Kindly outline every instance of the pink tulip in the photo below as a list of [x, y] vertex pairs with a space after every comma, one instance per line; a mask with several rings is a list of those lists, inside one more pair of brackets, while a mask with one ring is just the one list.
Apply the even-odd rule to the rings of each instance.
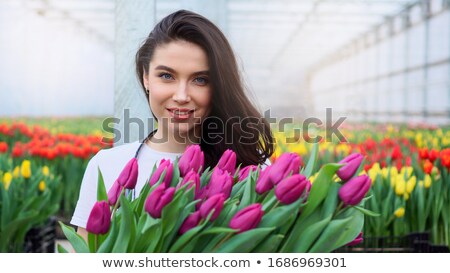
[[179, 230], [179, 234], [183, 234], [190, 230], [191, 229], [197, 227], [200, 222], [202, 218], [199, 210], [195, 212], [190, 214], [184, 221]]
[[186, 190], [191, 188], [194, 187], [195, 187], [195, 197], [197, 198], [199, 194], [200, 190], [200, 177], [198, 173], [192, 170], [185, 175], [182, 181], [177, 188], [179, 188], [187, 184]]
[[309, 192], [311, 185], [310, 181], [302, 174], [295, 174], [291, 176], [284, 179], [278, 184], [276, 186], [275, 190], [275, 194], [277, 198], [281, 203], [286, 204], [290, 204], [298, 200], [302, 196], [306, 196]]
[[363, 232], [360, 232], [356, 238], [354, 240], [347, 244], [347, 246], [353, 246], [359, 244], [363, 241]]
[[225, 197], [222, 193], [218, 193], [218, 194], [212, 196], [207, 199], [201, 206], [199, 211], [200, 211], [202, 218], [206, 219], [213, 209], [214, 209], [214, 213], [210, 219], [210, 221], [214, 221], [220, 214], [223, 208], [224, 202], [226, 198]]
[[276, 160], [272, 166], [270, 174], [270, 179], [274, 185], [278, 184], [281, 180], [291, 175], [299, 173], [300, 166], [302, 165], [302, 160], [300, 156], [294, 153], [284, 153]]
[[138, 163], [136, 158], [132, 158], [126, 165], [122, 171], [117, 179], [118, 183], [122, 186], [128, 189], [134, 189], [136, 185], [137, 181], [138, 173]]
[[271, 182], [269, 173], [270, 173], [272, 166], [273, 165], [270, 165], [265, 168], [265, 169], [261, 171], [258, 178], [256, 182], [256, 192], [261, 195], [262, 194], [266, 192], [271, 190], [274, 186], [275, 185]]
[[245, 180], [248, 176], [250, 172], [254, 172], [256, 171], [258, 167], [255, 165], [248, 165], [239, 171], [239, 181], [241, 181]]
[[364, 158], [364, 156], [358, 153], [354, 153], [344, 158], [343, 160], [339, 161], [339, 163], [346, 164], [340, 168], [336, 173], [340, 179], [341, 178], [344, 182], [348, 180], [355, 174]]
[[339, 190], [338, 194], [340, 198], [346, 206], [347, 205], [354, 206], [360, 203], [365, 196], [369, 190], [371, 186], [371, 179], [366, 175], [360, 175], [362, 176], [355, 177], [351, 179], [342, 186]]
[[162, 209], [168, 204], [172, 201], [175, 192], [175, 188], [171, 187], [166, 189], [166, 185], [165, 184], [161, 184], [155, 189], [151, 192], [147, 199], [145, 203], [145, 211], [149, 213], [152, 217], [156, 219], [161, 217]]
[[173, 164], [169, 161], [171, 160], [162, 159], [159, 166], [158, 167], [152, 175], [149, 182], [151, 186], [152, 186], [158, 182], [163, 172], [166, 171], [165, 174], [164, 178], [162, 183], [169, 187], [173, 176]]
[[210, 197], [216, 194], [221, 193], [225, 195], [225, 199], [226, 199], [230, 196], [233, 184], [233, 178], [227, 171], [223, 171], [223, 170], [219, 168], [215, 168], [211, 176], [210, 181], [208, 187], [207, 185], [206, 197]]
[[223, 170], [228, 172], [232, 175], [234, 175], [236, 166], [236, 156], [235, 152], [229, 149], [227, 149], [223, 154], [220, 159], [217, 165], [217, 167]]
[[111, 223], [111, 213], [109, 205], [106, 201], [95, 202], [93, 209], [92, 209], [87, 222], [86, 229], [89, 232], [95, 234], [106, 234], [109, 230]]
[[116, 179], [116, 181], [108, 192], [108, 199], [109, 205], [113, 206], [116, 204], [120, 197], [120, 195], [123, 189], [123, 186], [120, 185]]
[[264, 212], [262, 209], [262, 205], [258, 203], [246, 207], [235, 214], [230, 221], [229, 226], [230, 228], [239, 230], [239, 234], [246, 231], [257, 227], [263, 216]]
[[178, 163], [178, 164], [180, 171], [181, 176], [184, 177], [188, 172], [193, 171], [197, 173], [201, 170], [204, 165], [204, 155], [199, 145], [189, 145], [181, 157]]

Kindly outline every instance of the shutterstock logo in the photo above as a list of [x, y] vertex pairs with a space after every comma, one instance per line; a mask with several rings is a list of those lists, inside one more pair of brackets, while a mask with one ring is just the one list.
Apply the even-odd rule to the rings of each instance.
[[[164, 130], [162, 138], [153, 138], [152, 141], [158, 143], [164, 143], [168, 141], [169, 135], [168, 129], [170, 125], [173, 129], [174, 139], [183, 143], [192, 142], [196, 139], [203, 138], [204, 141], [212, 145], [220, 143], [224, 141], [228, 144], [232, 144], [236, 141], [246, 144], [254, 144], [260, 140], [259, 135], [270, 132], [264, 132], [265, 128], [262, 124], [266, 121], [270, 126], [271, 130], [281, 133], [285, 138], [283, 142], [289, 144], [304, 141], [308, 143], [314, 143], [322, 141], [331, 142], [335, 136], [341, 142], [348, 142], [340, 130], [340, 127], [346, 119], [346, 117], [340, 117], [336, 120], [333, 120], [331, 107], [326, 109], [325, 121], [315, 117], [310, 117], [306, 118], [300, 123], [295, 121], [295, 117], [285, 117], [281, 118], [271, 116], [271, 109], [266, 110], [263, 117], [231, 117], [225, 120], [219, 117], [213, 116], [209, 116], [203, 119], [195, 117], [195, 111], [192, 119], [188, 122], [183, 122], [175, 121], [171, 118], [160, 118], [157, 123], [154, 118], [150, 117], [145, 120], [137, 117], [130, 117], [130, 109], [124, 109], [123, 124], [119, 118], [108, 118], [103, 121], [102, 127], [105, 131], [112, 132], [114, 143], [122, 141], [126, 143], [130, 142], [130, 135], [131, 130], [137, 130], [140, 141], [148, 135], [145, 129], [145, 121], [149, 128], [160, 128]], [[190, 121], [192, 128], [196, 128], [191, 135], [183, 135], [183, 128], [185, 128]], [[118, 128], [119, 123], [122, 130]], [[104, 139], [105, 143], [109, 139]]]

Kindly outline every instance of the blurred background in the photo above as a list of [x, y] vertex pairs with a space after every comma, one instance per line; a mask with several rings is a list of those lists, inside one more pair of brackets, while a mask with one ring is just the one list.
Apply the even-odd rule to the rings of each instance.
[[[227, 35], [237, 55], [244, 78], [259, 103], [262, 112], [271, 108], [272, 115], [279, 117], [324, 117], [326, 108], [332, 108], [335, 115], [346, 116], [351, 121], [408, 122], [423, 122], [435, 124], [448, 124], [450, 120], [450, 35], [449, 0], [415, 0], [226, 0], [211, 1], [191, 0], [116, 1], [108, 0], [0, 0], [0, 116], [98, 116], [113, 115], [115, 106], [119, 108], [121, 96], [113, 82], [124, 73], [134, 82], [134, 71], [115, 68], [115, 59], [125, 54], [116, 48], [125, 39], [130, 39], [129, 35], [116, 36], [122, 26], [135, 22], [144, 22], [127, 27], [129, 31], [140, 32], [131, 36], [134, 46], [127, 47], [133, 52], [145, 38], [155, 23], [167, 15], [182, 8], [199, 12], [214, 21]], [[127, 88], [127, 96], [141, 100], [139, 87]]]
[[[127, 118], [149, 119], [152, 115], [135, 75], [134, 55], [155, 24], [165, 16], [179, 9], [188, 9], [204, 15], [220, 27], [231, 43], [248, 90], [263, 113], [270, 109], [270, 117], [293, 118], [297, 121], [280, 130], [273, 123], [276, 147], [272, 163], [284, 152], [298, 153], [307, 162], [312, 150], [308, 136], [297, 134], [303, 120], [318, 116], [325, 124], [326, 108], [332, 108], [332, 121], [346, 116], [346, 121], [338, 127], [346, 139], [328, 139], [319, 143], [319, 165], [338, 161], [355, 152], [363, 154], [365, 159], [360, 174], [369, 174], [373, 183], [367, 208], [381, 214], [379, 218], [367, 219], [364, 229], [366, 245], [359, 251], [386, 252], [416, 252], [448, 251], [450, 241], [450, 0], [131, 0], [0, 0], [0, 182], [0, 252], [52, 252], [56, 237], [65, 238], [56, 230], [55, 219], [68, 223], [77, 200], [80, 185], [87, 163], [99, 150], [143, 138], [146, 131], [153, 126], [150, 119], [143, 132], [124, 124]], [[105, 128], [105, 120], [112, 117], [122, 120], [114, 127], [128, 133], [129, 139], [112, 140], [112, 127]], [[317, 127], [312, 131], [325, 136], [324, 127]], [[32, 207], [27, 200], [35, 200]]]

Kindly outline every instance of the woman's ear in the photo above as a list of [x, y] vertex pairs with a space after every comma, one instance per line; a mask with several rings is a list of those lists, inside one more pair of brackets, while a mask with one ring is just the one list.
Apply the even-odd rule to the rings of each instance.
[[148, 90], [149, 88], [148, 73], [147, 75], [144, 71], [143, 77], [143, 81], [145, 89]]

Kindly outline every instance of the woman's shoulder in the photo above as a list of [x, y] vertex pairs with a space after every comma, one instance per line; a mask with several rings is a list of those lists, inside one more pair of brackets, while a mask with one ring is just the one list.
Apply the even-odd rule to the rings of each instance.
[[104, 163], [101, 165], [119, 161], [120, 162], [124, 161], [128, 162], [135, 154], [141, 143], [138, 141], [134, 141], [136, 142], [128, 143], [100, 150], [91, 160], [99, 164]]

